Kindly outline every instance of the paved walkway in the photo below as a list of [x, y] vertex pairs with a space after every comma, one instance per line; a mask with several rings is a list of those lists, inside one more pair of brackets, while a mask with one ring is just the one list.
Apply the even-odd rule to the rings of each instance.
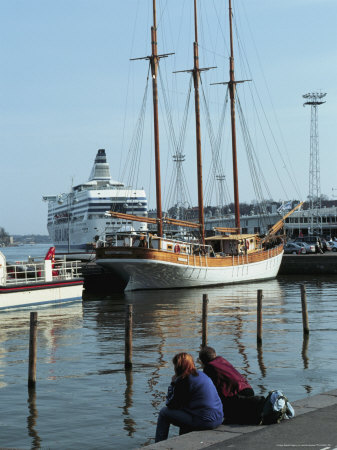
[[245, 450], [296, 449], [337, 450], [337, 389], [332, 391], [300, 400], [291, 403], [295, 410], [296, 417], [275, 425], [261, 426], [223, 425], [214, 430], [194, 432], [172, 438], [165, 441], [147, 446], [146, 450], [178, 450], [217, 449], [232, 448], [238, 450]]

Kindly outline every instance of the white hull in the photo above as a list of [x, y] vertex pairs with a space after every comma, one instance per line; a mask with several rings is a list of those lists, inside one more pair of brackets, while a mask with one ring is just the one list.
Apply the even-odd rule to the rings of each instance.
[[18, 262], [14, 264], [7, 264], [5, 256], [0, 252], [0, 310], [11, 308], [16, 308], [36, 306], [52, 303], [57, 303], [77, 301], [82, 299], [83, 281], [80, 277], [79, 267], [79, 261], [68, 262], [64, 260], [54, 260], [55, 248], [51, 247], [48, 251], [44, 260], [35, 260], [31, 258], [26, 261]]
[[282, 259], [283, 251], [279, 254], [262, 261], [246, 264], [242, 264], [224, 267], [203, 267], [191, 265], [185, 265], [146, 259], [141, 259], [137, 260], [133, 259], [98, 259], [97, 263], [109, 270], [119, 274], [125, 280], [129, 280], [125, 290], [158, 289], [163, 289], [186, 288], [238, 283], [276, 278]]
[[83, 284], [74, 285], [54, 287], [48, 286], [42, 287], [37, 290], [32, 287], [31, 289], [24, 287], [21, 292], [16, 291], [10, 292], [0, 293], [0, 310], [4, 309], [37, 306], [59, 303], [79, 301], [82, 300], [82, 296]]

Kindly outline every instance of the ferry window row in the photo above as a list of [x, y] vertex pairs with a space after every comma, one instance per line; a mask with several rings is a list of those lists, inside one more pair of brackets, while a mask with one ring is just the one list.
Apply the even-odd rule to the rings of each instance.
[[132, 222], [131, 221], [127, 222], [116, 222], [112, 221], [114, 222], [106, 222], [106, 225], [115, 225], [115, 224], [119, 225], [124, 223], [125, 224], [130, 224], [131, 226]]

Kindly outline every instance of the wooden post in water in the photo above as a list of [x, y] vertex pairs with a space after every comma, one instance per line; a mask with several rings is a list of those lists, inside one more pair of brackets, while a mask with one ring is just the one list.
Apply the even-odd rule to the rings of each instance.
[[28, 387], [35, 387], [36, 381], [36, 368], [37, 352], [36, 348], [37, 342], [37, 312], [30, 312], [30, 326], [29, 349], [29, 357], [28, 380]]
[[260, 345], [262, 344], [262, 304], [263, 292], [261, 289], [257, 291], [257, 344]]
[[306, 289], [305, 285], [301, 285], [301, 297], [302, 311], [303, 331], [303, 332], [305, 336], [309, 335], [308, 315], [307, 310], [306, 293]]
[[207, 346], [207, 341], [208, 327], [207, 323], [208, 315], [208, 295], [203, 293], [202, 317], [202, 342], [201, 346], [203, 347]]
[[132, 305], [127, 305], [126, 311], [125, 324], [125, 369], [132, 369], [132, 325], [133, 309]]

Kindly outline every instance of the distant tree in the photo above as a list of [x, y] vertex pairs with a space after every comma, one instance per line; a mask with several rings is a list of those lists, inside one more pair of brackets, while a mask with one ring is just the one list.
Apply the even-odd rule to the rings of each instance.
[[0, 245], [5, 245], [5, 246], [9, 244], [10, 240], [10, 238], [8, 234], [5, 230], [4, 228], [0, 227]]

